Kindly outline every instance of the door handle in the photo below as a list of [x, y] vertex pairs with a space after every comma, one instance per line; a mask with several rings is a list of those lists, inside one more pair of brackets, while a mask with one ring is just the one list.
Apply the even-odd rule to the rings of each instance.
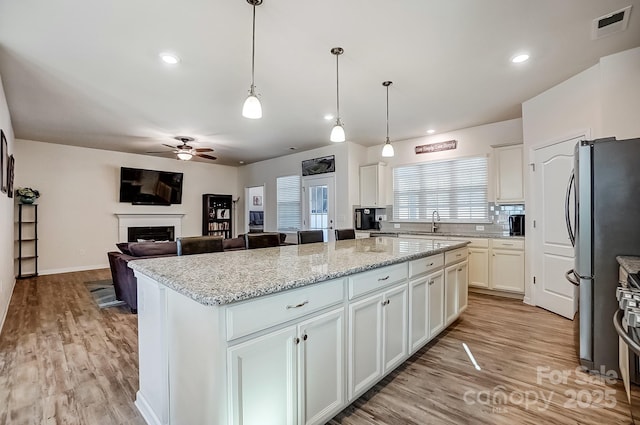
[[565, 202], [565, 217], [568, 235], [571, 242], [572, 246], [575, 246], [575, 235], [571, 225], [570, 216], [570, 196], [571, 188], [575, 183], [575, 172], [576, 171], [572, 170], [567, 187]]
[[580, 286], [580, 282], [573, 278], [571, 277], [577, 277], [577, 276], [574, 270], [572, 269], [565, 273], [565, 278], [572, 284], [576, 286]]

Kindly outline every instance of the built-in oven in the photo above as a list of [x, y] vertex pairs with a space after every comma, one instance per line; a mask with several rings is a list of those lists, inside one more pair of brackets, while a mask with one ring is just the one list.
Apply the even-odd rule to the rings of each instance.
[[638, 274], [629, 276], [629, 283], [627, 287], [618, 287], [617, 294], [619, 308], [614, 315], [613, 321], [615, 329], [619, 337], [619, 366], [631, 412], [632, 424], [640, 425], [640, 285], [634, 286], [633, 280], [638, 280]]

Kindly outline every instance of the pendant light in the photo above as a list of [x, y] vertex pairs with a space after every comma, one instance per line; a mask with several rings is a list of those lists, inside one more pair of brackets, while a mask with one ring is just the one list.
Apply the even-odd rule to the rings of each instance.
[[386, 140], [382, 150], [382, 157], [394, 157], [394, 149], [390, 142], [389, 135], [389, 86], [393, 84], [391, 81], [386, 81], [381, 84], [386, 88]]
[[338, 61], [339, 55], [343, 54], [344, 50], [340, 47], [336, 47], [331, 49], [331, 53], [336, 56], [336, 88], [337, 110], [337, 114], [336, 123], [332, 129], [330, 136], [330, 141], [335, 142], [344, 142], [346, 139], [345, 132], [340, 119], [339, 100], [339, 72]]
[[255, 63], [255, 13], [256, 6], [261, 5], [263, 0], [247, 0], [248, 3], [253, 6], [253, 16], [252, 39], [252, 60], [251, 77], [252, 79], [249, 94], [243, 105], [242, 115], [247, 118], [254, 119], [258, 119], [262, 118], [262, 108], [259, 100], [255, 93], [254, 75]]

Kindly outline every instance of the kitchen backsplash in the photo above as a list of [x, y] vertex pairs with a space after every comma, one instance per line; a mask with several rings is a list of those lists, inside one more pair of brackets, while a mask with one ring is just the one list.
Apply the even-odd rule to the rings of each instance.
[[[489, 233], [493, 234], [498, 233], [509, 234], [509, 229], [508, 216], [516, 214], [525, 214], [525, 207], [523, 204], [511, 205], [498, 205], [490, 201], [488, 204], [490, 223], [446, 223], [438, 222], [438, 232], [445, 233], [476, 233], [480, 234], [485, 233]], [[392, 220], [393, 212], [392, 206], [386, 207], [386, 213], [388, 221], [381, 221], [381, 231], [397, 232], [398, 230], [411, 231], [431, 231], [431, 222], [421, 223], [400, 223], [400, 229], [394, 228], [394, 223], [388, 220]], [[478, 230], [476, 226], [483, 226], [484, 230]]]

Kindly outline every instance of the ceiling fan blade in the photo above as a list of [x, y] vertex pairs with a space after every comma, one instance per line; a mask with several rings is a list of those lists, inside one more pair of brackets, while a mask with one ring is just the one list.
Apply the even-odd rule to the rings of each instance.
[[198, 152], [213, 152], [214, 150], [210, 148], [196, 148], [195, 151]]
[[144, 153], [150, 154], [154, 154], [169, 153], [176, 153], [173, 151], [168, 151], [164, 150], [166, 151], [149, 151]]
[[164, 146], [168, 147], [172, 149], [177, 149], [178, 147], [166, 144], [161, 144]]
[[196, 153], [195, 157], [196, 156], [203, 158], [212, 160], [216, 160], [218, 158], [209, 155]]

